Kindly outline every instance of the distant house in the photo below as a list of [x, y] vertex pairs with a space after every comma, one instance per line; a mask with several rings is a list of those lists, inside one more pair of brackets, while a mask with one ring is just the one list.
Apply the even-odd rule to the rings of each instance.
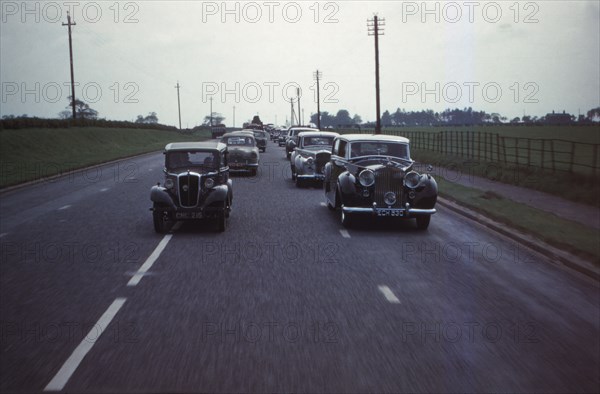
[[555, 111], [551, 112], [553, 113], [548, 113], [545, 117], [545, 124], [558, 125], [568, 124], [572, 123], [572, 116], [564, 111], [561, 113], [555, 113]]

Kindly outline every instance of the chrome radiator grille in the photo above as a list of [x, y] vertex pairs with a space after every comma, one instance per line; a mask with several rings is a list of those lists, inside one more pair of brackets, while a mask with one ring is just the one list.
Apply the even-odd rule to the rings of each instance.
[[178, 190], [181, 207], [193, 207], [197, 206], [198, 202], [199, 192], [200, 176], [195, 174], [183, 174], [178, 177]]
[[403, 188], [403, 180], [404, 174], [402, 170], [395, 168], [383, 168], [375, 172], [375, 201], [379, 207], [385, 207], [389, 206], [384, 201], [384, 195], [388, 192], [394, 192], [396, 195], [396, 202], [392, 207], [399, 207], [402, 205], [403, 195], [402, 196]]
[[330, 154], [325, 152], [321, 152], [323, 153], [318, 153], [316, 156], [315, 165], [316, 163], [316, 173], [320, 174], [323, 173], [324, 167], [327, 162], [329, 162], [330, 158]]

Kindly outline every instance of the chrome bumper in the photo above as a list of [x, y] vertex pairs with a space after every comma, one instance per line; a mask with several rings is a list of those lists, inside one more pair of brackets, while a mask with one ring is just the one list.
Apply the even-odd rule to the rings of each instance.
[[302, 175], [298, 174], [297, 177], [297, 178], [302, 179], [307, 179], [320, 180], [324, 180], [325, 177], [324, 174], [318, 174]]
[[342, 210], [346, 213], [370, 213], [379, 216], [391, 216], [389, 215], [378, 215], [383, 212], [390, 213], [395, 213], [398, 215], [390, 215], [393, 216], [408, 217], [412, 216], [423, 215], [431, 215], [436, 213], [436, 208], [428, 209], [423, 209], [411, 208], [407, 202], [404, 208], [391, 208], [377, 207], [377, 203], [373, 203], [373, 206], [369, 208], [367, 207], [347, 207], [342, 205]]

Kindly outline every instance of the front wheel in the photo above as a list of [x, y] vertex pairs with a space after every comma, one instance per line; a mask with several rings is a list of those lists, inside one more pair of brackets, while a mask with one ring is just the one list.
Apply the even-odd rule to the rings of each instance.
[[342, 225], [346, 228], [350, 228], [352, 225], [353, 219], [352, 214], [343, 211], [345, 210], [341, 209], [341, 221]]
[[155, 232], [159, 234], [163, 234], [167, 232], [168, 228], [168, 223], [165, 217], [164, 211], [156, 204], [154, 204], [153, 211], [153, 221]]
[[224, 232], [226, 228], [227, 222], [227, 204], [224, 200], [222, 209], [217, 215], [217, 231], [220, 232]]
[[417, 227], [420, 230], [425, 230], [428, 228], [430, 221], [431, 217], [430, 215], [427, 215], [423, 216], [418, 216], [416, 217]]
[[291, 168], [291, 177], [292, 181], [296, 181], [297, 175], [295, 172], [295, 168], [293, 165]]

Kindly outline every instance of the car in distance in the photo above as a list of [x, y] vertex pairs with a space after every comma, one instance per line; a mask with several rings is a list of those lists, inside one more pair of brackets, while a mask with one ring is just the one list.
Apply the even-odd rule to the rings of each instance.
[[298, 139], [298, 134], [302, 132], [313, 131], [319, 131], [318, 129], [305, 127], [291, 127], [288, 131], [287, 136], [285, 142], [286, 152], [286, 156], [289, 160], [292, 152], [296, 146]]
[[259, 150], [256, 145], [256, 141], [252, 130], [247, 131], [238, 131], [225, 134], [221, 139], [222, 142], [228, 146], [228, 163], [231, 170], [242, 170], [249, 171], [252, 176], [256, 175], [259, 164]]
[[[268, 139], [267, 134], [265, 131], [257, 130], [248, 130], [252, 132], [255, 138], [257, 146], [258, 147], [260, 151], [265, 152], [266, 151], [267, 143]], [[242, 131], [246, 131], [247, 130], [242, 130]]]
[[278, 146], [280, 147], [284, 147], [287, 139], [288, 131], [290, 129], [282, 128], [279, 133], [277, 140]]
[[330, 160], [332, 146], [334, 138], [340, 135], [338, 133], [314, 131], [312, 132], [302, 132], [298, 134], [298, 143], [291, 155], [290, 163], [291, 167], [291, 175], [297, 186], [300, 187], [307, 181], [316, 180], [322, 181], [324, 178], [324, 170], [325, 166]]
[[330, 162], [325, 165], [325, 178], [323, 182], [327, 206], [332, 210], [339, 209], [342, 223], [346, 228], [350, 226], [355, 215], [367, 214], [382, 217], [415, 218], [419, 229], [424, 230], [429, 226], [431, 215], [436, 212], [435, 206], [438, 190], [436, 181], [429, 173], [421, 174], [413, 170], [414, 161], [410, 158], [409, 139], [388, 135], [371, 135], [349, 134], [339, 136], [334, 140]]
[[212, 126], [211, 129], [211, 138], [214, 139], [220, 138], [222, 136], [226, 133], [226, 126], [223, 124], [217, 124], [219, 125]]
[[214, 141], [208, 142], [191, 142], [169, 143], [165, 148], [164, 187], [159, 183], [152, 187], [150, 198], [153, 204], [152, 208], [154, 228], [157, 233], [165, 233], [173, 222], [181, 220], [190, 220], [210, 218], [216, 219], [218, 231], [223, 232], [226, 227], [226, 222], [230, 214], [233, 194], [232, 182], [229, 178], [229, 172], [227, 160], [227, 145]]

